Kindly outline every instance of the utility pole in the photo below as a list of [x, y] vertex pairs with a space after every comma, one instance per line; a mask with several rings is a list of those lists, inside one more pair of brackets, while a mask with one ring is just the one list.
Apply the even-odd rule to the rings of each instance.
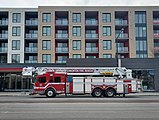
[[120, 54], [118, 52], [118, 40], [119, 36], [123, 33], [124, 29], [123, 27], [118, 34], [119, 35], [115, 38], [116, 48], [116, 57], [117, 63], [117, 67], [121, 67], [121, 61]]

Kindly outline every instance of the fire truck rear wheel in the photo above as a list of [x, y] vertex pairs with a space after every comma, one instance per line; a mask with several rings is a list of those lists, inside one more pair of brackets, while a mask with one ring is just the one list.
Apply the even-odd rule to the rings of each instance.
[[115, 93], [115, 90], [110, 88], [106, 90], [105, 91], [105, 96], [108, 97], [114, 97]]
[[45, 93], [47, 97], [55, 97], [56, 95], [56, 93], [54, 89], [50, 88], [48, 89], [47, 89]]
[[102, 95], [102, 90], [98, 88], [97, 88], [93, 90], [92, 96], [95, 97], [101, 97]]

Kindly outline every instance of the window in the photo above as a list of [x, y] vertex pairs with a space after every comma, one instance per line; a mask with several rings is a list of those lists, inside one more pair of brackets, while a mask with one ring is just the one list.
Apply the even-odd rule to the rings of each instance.
[[19, 27], [15, 26], [13, 27], [12, 28], [12, 36], [20, 36], [20, 32], [21, 30], [19, 26], [17, 26]]
[[61, 82], [61, 77], [54, 77], [54, 82], [57, 83]]
[[136, 54], [136, 58], [147, 58], [147, 54], [141, 54], [143, 53], [139, 54]]
[[20, 50], [20, 40], [12, 40], [12, 50]]
[[111, 40], [103, 40], [103, 50], [111, 50], [112, 48], [112, 44]]
[[42, 29], [42, 36], [51, 36], [51, 27], [49, 26], [43, 26]]
[[109, 26], [103, 26], [103, 36], [111, 36], [111, 27]]
[[39, 77], [38, 82], [43, 83], [47, 82], [46, 81], [46, 77]]
[[146, 12], [144, 11], [136, 11], [135, 14], [135, 23], [139, 24], [146, 23]]
[[42, 50], [51, 50], [51, 41], [49, 40], [43, 40], [42, 43]]
[[43, 54], [42, 57], [42, 63], [51, 63], [51, 54]]
[[103, 54], [103, 58], [112, 58], [112, 54]]
[[81, 36], [81, 27], [79, 26], [73, 26], [73, 36]]
[[86, 58], [98, 58], [95, 56], [86, 56]]
[[73, 54], [72, 58], [81, 58], [81, 54]]
[[12, 63], [20, 63], [20, 54], [12, 54]]
[[102, 16], [102, 21], [105, 23], [111, 22], [111, 14], [109, 13], [103, 13]]
[[71, 49], [76, 50], [81, 50], [81, 40], [73, 40], [73, 45], [72, 46], [73, 48]]
[[147, 49], [147, 41], [145, 40], [141, 40], [143, 41], [136, 41], [136, 51], [146, 51]]
[[43, 13], [42, 16], [42, 22], [51, 22], [51, 13]]
[[80, 23], [81, 21], [81, 13], [73, 13], [72, 18], [72, 22], [75, 23]]
[[147, 28], [145, 27], [136, 27], [136, 37], [147, 37]]
[[13, 13], [12, 16], [12, 22], [15, 23], [20, 23], [21, 21], [21, 14], [19, 13]]

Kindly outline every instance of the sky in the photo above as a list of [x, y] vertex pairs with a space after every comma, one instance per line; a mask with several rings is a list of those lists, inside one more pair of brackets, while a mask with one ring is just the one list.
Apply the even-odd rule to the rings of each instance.
[[3, 7], [30, 7], [37, 8], [39, 6], [159, 6], [159, 0], [0, 0], [0, 5], [1, 9]]

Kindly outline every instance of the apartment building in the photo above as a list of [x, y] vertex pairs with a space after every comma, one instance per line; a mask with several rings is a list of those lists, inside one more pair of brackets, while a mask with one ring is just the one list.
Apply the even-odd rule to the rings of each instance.
[[[53, 63], [57, 64], [62, 63], [66, 63], [66, 59], [69, 58], [115, 58], [117, 54], [122, 58], [159, 58], [159, 6], [91, 6], [40, 6], [37, 8], [0, 8], [0, 63], [20, 63], [26, 64], [31, 63], [37, 64], [40, 63]], [[8, 75], [4, 73], [2, 69], [2, 76]]]

